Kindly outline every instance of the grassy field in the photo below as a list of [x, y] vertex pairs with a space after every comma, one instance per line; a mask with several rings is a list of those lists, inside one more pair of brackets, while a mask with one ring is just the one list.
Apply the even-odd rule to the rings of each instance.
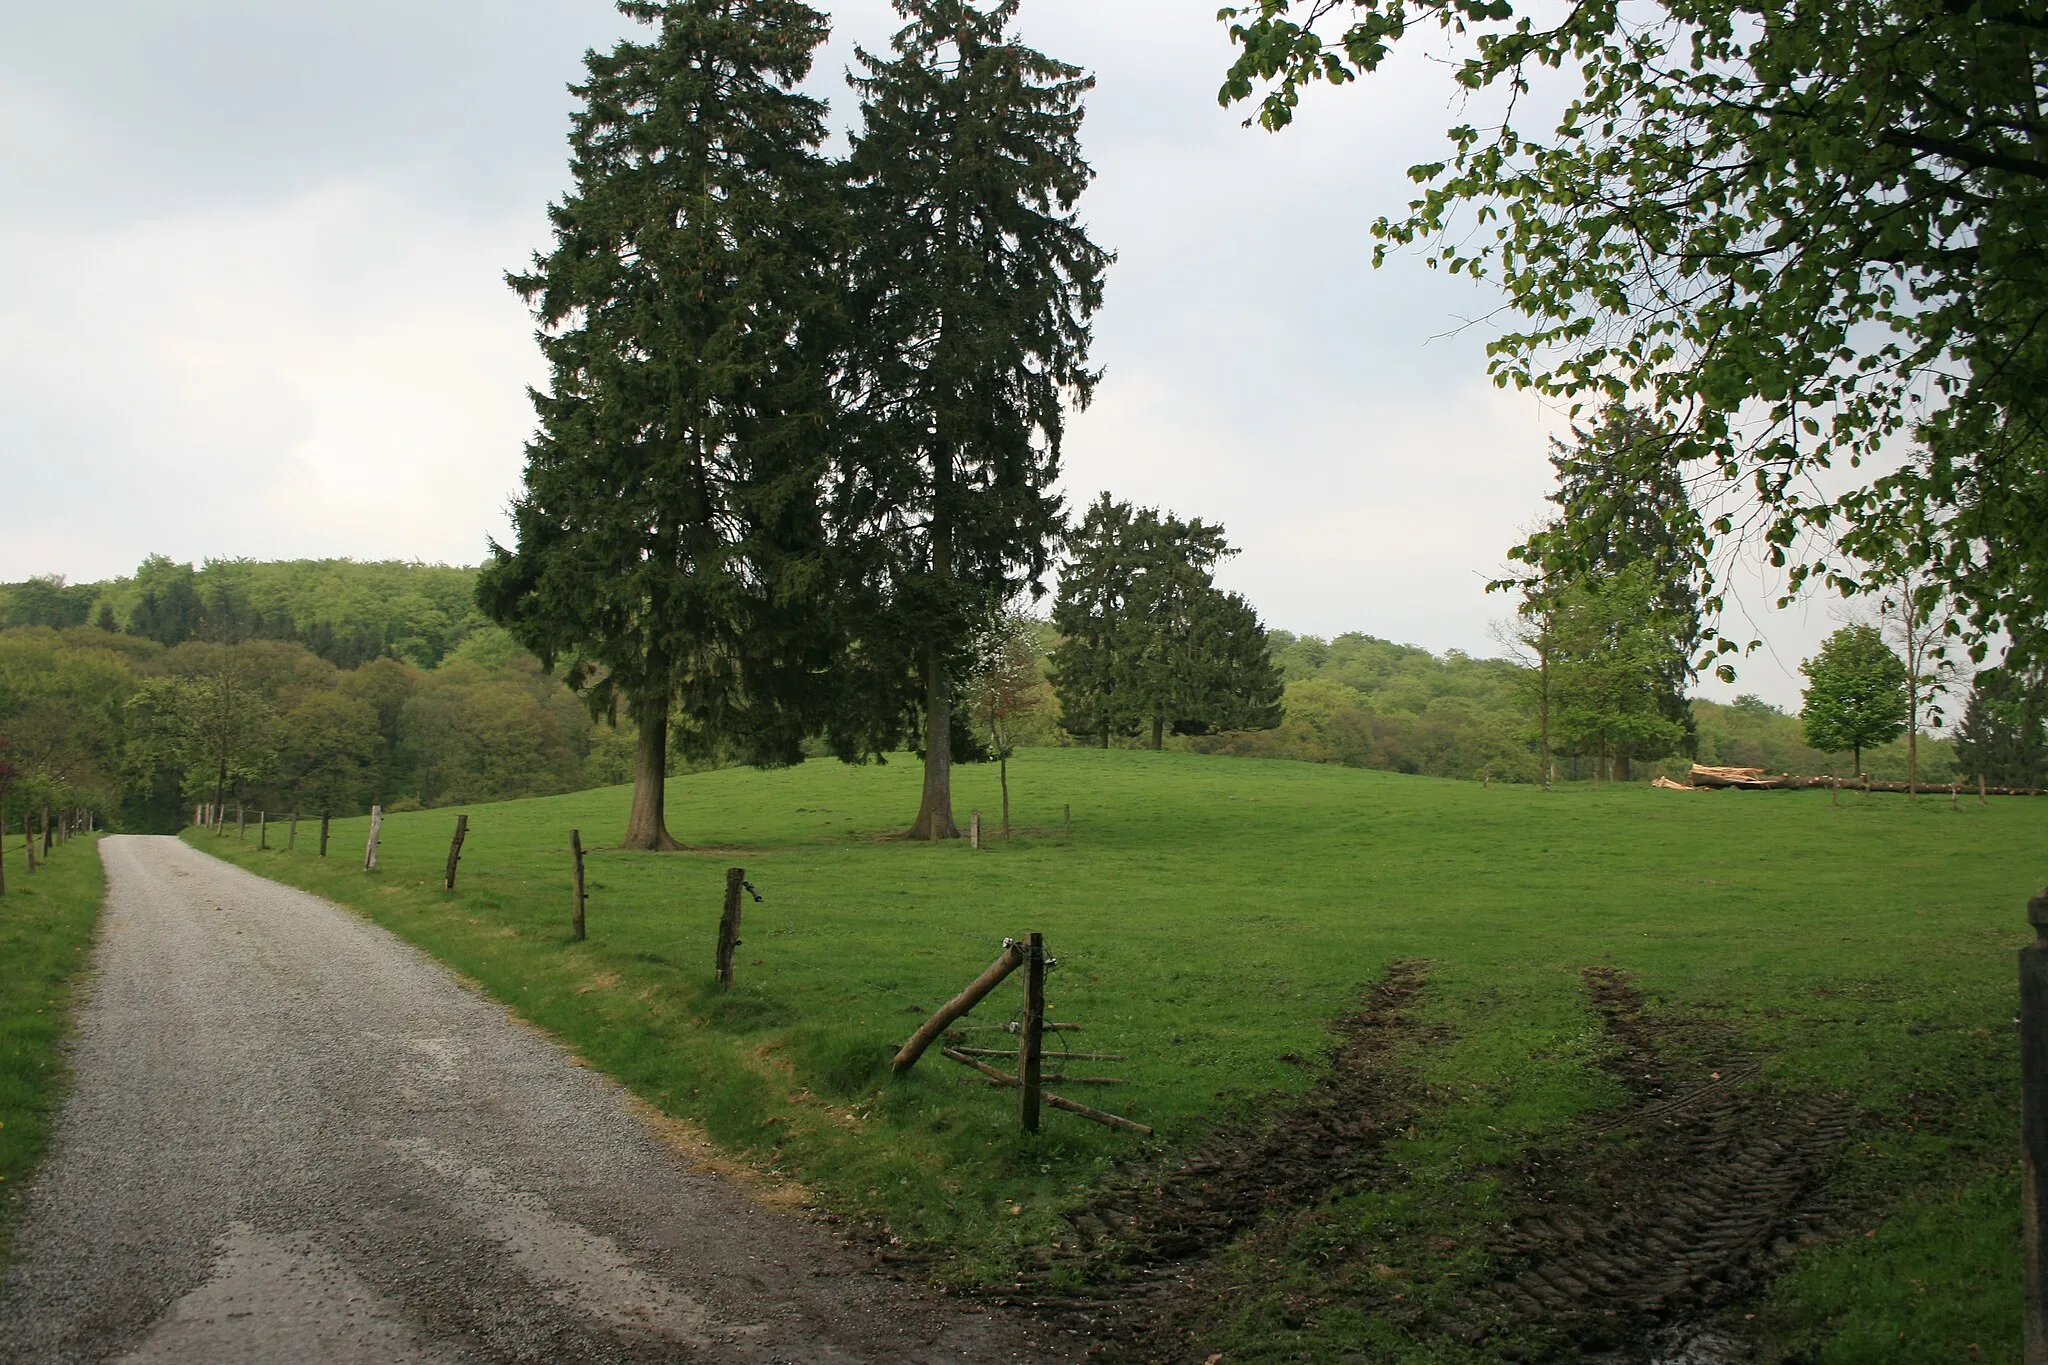
[[53, 848], [48, 864], [28, 876], [18, 840], [6, 849], [7, 895], [0, 899], [0, 1265], [4, 1265], [15, 1197], [43, 1151], [62, 1095], [65, 1073], [57, 1051], [68, 1025], [73, 982], [84, 965], [102, 898], [104, 880], [95, 838], [79, 838]]
[[[1717, 1309], [1774, 1358], [1819, 1361], [2017, 1360], [2020, 1317], [2014, 950], [2025, 941], [2024, 901], [2048, 879], [2048, 802], [1831, 798], [1825, 793], [1672, 793], [1636, 786], [1554, 793], [1291, 763], [1121, 751], [1029, 750], [1011, 765], [1019, 835], [981, 851], [893, 839], [916, 806], [915, 765], [716, 771], [671, 782], [671, 826], [690, 853], [591, 855], [588, 942], [569, 941], [569, 829], [600, 845], [622, 832], [628, 793], [619, 789], [475, 808], [457, 894], [439, 887], [454, 810], [389, 817], [378, 872], [360, 870], [366, 821], [336, 822], [331, 857], [315, 857], [316, 827], [301, 826], [296, 854], [193, 832], [195, 845], [350, 905], [423, 947], [730, 1152], [938, 1258], [940, 1278], [984, 1287], [1088, 1273], [1066, 1216], [1138, 1168], [1211, 1148], [1312, 1100], [1340, 1017], [1399, 961], [1422, 982], [1381, 1053], [1402, 1117], [1371, 1160], [1207, 1259], [1207, 1294], [1174, 1329], [1227, 1360], [1486, 1360], [1558, 1350], [1555, 1325], [1523, 1322], [1484, 1292], [1539, 1183], [1600, 1206], [1610, 1186], [1655, 1202], [1669, 1131], [1645, 1096], [1740, 1083], [1745, 1113], [1842, 1115], [1848, 1134], [1817, 1167], [1822, 1211], [1762, 1282]], [[1043, 930], [1051, 953], [1050, 1017], [1085, 1025], [1070, 1041], [1129, 1059], [1071, 1068], [1129, 1077], [1129, 1086], [1080, 1096], [1157, 1127], [1149, 1141], [1052, 1112], [1035, 1140], [1017, 1133], [1010, 1100], [935, 1053], [905, 1078], [888, 1079], [887, 1059], [922, 1017], [1028, 930]], [[734, 992], [711, 989], [712, 945], [725, 866], [742, 864], [766, 901], [748, 904]], [[993, 769], [958, 773], [958, 808], [996, 809]], [[976, 1018], [1007, 1019], [1018, 995], [1007, 983]]]

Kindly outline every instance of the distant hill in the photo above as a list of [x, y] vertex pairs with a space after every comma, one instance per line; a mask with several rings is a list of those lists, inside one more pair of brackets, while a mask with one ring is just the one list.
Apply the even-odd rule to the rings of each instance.
[[94, 625], [172, 646], [198, 639], [229, 643], [252, 639], [291, 640], [338, 667], [352, 668], [379, 656], [433, 669], [470, 634], [488, 623], [474, 605], [475, 568], [390, 561], [362, 562], [345, 559], [280, 561], [211, 560], [197, 567], [151, 555], [132, 576], [72, 585], [57, 575], [0, 586], [0, 627], [32, 625], [59, 627]]

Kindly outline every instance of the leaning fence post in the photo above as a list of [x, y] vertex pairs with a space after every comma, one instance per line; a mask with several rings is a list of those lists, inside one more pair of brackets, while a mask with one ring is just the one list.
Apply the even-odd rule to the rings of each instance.
[[1023, 1007], [1019, 1028], [1018, 1070], [1020, 1122], [1025, 1132], [1035, 1132], [1039, 1129], [1042, 1083], [1042, 1040], [1044, 1021], [1045, 956], [1042, 933], [1032, 932], [1027, 937], [1024, 967], [1025, 974]]
[[323, 858], [327, 857], [331, 819], [331, 812], [322, 811], [319, 845], [319, 856]]
[[580, 838], [580, 830], [571, 830], [571, 848], [573, 864], [572, 885], [572, 938], [577, 941], [583, 941], [586, 936], [585, 903], [584, 853]]
[[2041, 1244], [2043, 1227], [2048, 1224], [2048, 1188], [2041, 1181], [2048, 1168], [2048, 889], [2028, 902], [2027, 913], [2037, 939], [2019, 951], [2020, 1022], [2023, 1170], [2023, 1221], [2025, 1241], [2025, 1310], [2024, 1359], [2027, 1365], [2048, 1365], [2048, 1290]]
[[719, 927], [715, 961], [717, 982], [722, 989], [729, 989], [733, 983], [734, 956], [740, 941], [738, 936], [742, 911], [742, 893], [746, 873], [740, 866], [727, 869], [723, 911]]
[[370, 815], [369, 831], [366, 843], [364, 870], [367, 872], [376, 870], [383, 814], [382, 807], [373, 805]]
[[444, 888], [451, 893], [455, 888], [458, 866], [468, 827], [468, 814], [458, 814], [445, 869]]

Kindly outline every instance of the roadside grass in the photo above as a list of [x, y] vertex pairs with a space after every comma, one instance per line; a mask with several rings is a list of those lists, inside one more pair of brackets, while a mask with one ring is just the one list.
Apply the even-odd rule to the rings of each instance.
[[0, 1267], [4, 1267], [16, 1201], [47, 1144], [68, 1077], [58, 1048], [68, 1030], [74, 982], [85, 966], [105, 887], [96, 837], [79, 837], [53, 848], [49, 861], [29, 876], [18, 843], [6, 850], [7, 895], [0, 899]]
[[[1799, 1255], [1753, 1309], [1755, 1331], [1782, 1359], [2018, 1360], [2020, 1307], [2014, 961], [2028, 896], [2048, 880], [2048, 800], [1975, 803], [1802, 793], [1672, 793], [1639, 786], [1546, 792], [1302, 764], [1136, 751], [1029, 750], [1011, 763], [1017, 837], [977, 851], [894, 839], [917, 805], [916, 765], [715, 771], [670, 782], [671, 827], [690, 852], [589, 856], [589, 941], [569, 940], [569, 829], [599, 846], [624, 829], [624, 788], [474, 808], [456, 894], [439, 885], [455, 808], [387, 817], [379, 871], [361, 871], [366, 820], [336, 821], [330, 858], [316, 858], [317, 823], [301, 824], [296, 853], [191, 831], [193, 845], [353, 907], [430, 952], [649, 1100], [763, 1171], [802, 1182], [825, 1208], [875, 1222], [961, 1285], [1002, 1286], [1066, 1233], [1061, 1214], [1122, 1161], [1189, 1148], [1217, 1121], [1266, 1113], [1313, 1082], [1330, 1023], [1397, 958], [1429, 963], [1412, 1065], [1431, 1101], [1390, 1147], [1391, 1178], [1334, 1194], [1308, 1218], [1243, 1239], [1223, 1260], [1242, 1269], [1197, 1336], [1228, 1360], [1482, 1360], [1490, 1353], [1382, 1310], [1483, 1274], [1515, 1160], [1532, 1149], [1572, 1140], [1621, 1096], [1600, 1062], [1614, 1049], [1580, 985], [1585, 967], [1623, 971], [1652, 1014], [1715, 1021], [1763, 1059], [1763, 1086], [1839, 1096], [1859, 1117], [1831, 1181], [1842, 1227]], [[887, 1060], [917, 1023], [996, 956], [1002, 939], [1037, 929], [1059, 962], [1047, 985], [1051, 1017], [1085, 1025], [1058, 1042], [1129, 1059], [1070, 1068], [1131, 1081], [1076, 1096], [1157, 1127], [1150, 1141], [1049, 1112], [1036, 1139], [1017, 1132], [1010, 1098], [935, 1053], [893, 1081]], [[721, 996], [710, 980], [724, 870], [741, 864], [766, 900], [746, 903], [736, 989]], [[958, 812], [998, 807], [993, 768], [956, 771]], [[975, 1016], [993, 1025], [1017, 1007], [1008, 983]]]

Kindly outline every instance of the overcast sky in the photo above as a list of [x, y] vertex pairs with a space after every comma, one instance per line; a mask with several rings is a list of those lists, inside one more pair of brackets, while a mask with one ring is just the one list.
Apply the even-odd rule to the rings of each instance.
[[[0, 0], [0, 406], [0, 581], [53, 571], [80, 581], [128, 572], [152, 551], [182, 560], [343, 556], [474, 563], [504, 527], [531, 418], [523, 389], [542, 375], [527, 316], [501, 277], [545, 242], [545, 205], [566, 187], [567, 92], [586, 52], [630, 28], [605, 0], [131, 0], [69, 7]], [[1084, 141], [1100, 179], [1082, 204], [1095, 238], [1118, 253], [1096, 337], [1106, 381], [1072, 428], [1064, 484], [1076, 506], [1102, 491], [1222, 522], [1242, 553], [1223, 574], [1274, 626], [1326, 635], [1354, 629], [1432, 648], [1495, 654], [1487, 629], [1509, 606], [1482, 589], [1549, 487], [1544, 445], [1563, 415], [1486, 382], [1483, 349], [1495, 296], [1404, 258], [1372, 271], [1368, 224], [1407, 202], [1406, 166], [1437, 156], [1454, 89], [1442, 67], [1411, 58], [1373, 81], [1311, 98], [1305, 118], [1280, 137], [1249, 129], [1213, 97], [1231, 54], [1211, 0], [1024, 0], [1025, 38], [1097, 74]], [[1774, 616], [1753, 584], [1744, 606], [1772, 647], [1751, 660], [1740, 687], [1796, 706], [1798, 661], [1832, 625], [1826, 602]], [[886, 0], [847, 0], [814, 87], [847, 114], [841, 79], [853, 41], [879, 48], [894, 26]]]

